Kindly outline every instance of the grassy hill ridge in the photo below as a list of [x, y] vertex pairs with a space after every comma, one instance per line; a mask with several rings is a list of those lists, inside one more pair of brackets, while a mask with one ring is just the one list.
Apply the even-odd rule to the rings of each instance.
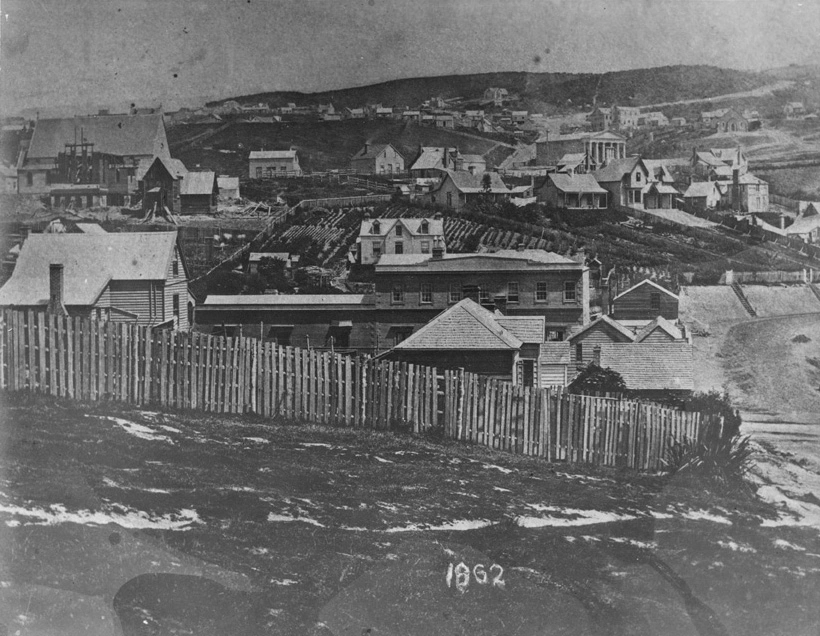
[[[556, 105], [564, 105], [569, 99], [574, 104], [591, 104], [595, 98], [598, 103], [632, 105], [636, 106], [658, 102], [707, 97], [753, 89], [771, 81], [771, 77], [764, 74], [702, 65], [693, 66], [677, 65], [594, 74], [509, 72], [438, 76], [400, 79], [370, 85], [313, 93], [289, 92], [268, 92], [234, 97], [240, 102], [249, 103], [264, 101], [276, 106], [292, 102], [303, 104], [316, 104], [331, 101], [337, 108], [359, 106], [369, 103], [381, 103], [387, 105], [416, 105], [431, 97], [440, 95], [446, 99], [457, 97], [472, 99], [481, 97], [485, 89], [494, 86], [506, 88], [525, 102], [545, 102]], [[216, 106], [228, 100], [208, 102], [208, 106]]]

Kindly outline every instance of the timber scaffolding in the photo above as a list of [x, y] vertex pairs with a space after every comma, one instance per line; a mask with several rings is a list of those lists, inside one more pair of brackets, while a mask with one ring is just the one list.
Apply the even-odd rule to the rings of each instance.
[[650, 470], [660, 470], [672, 443], [699, 439], [721, 422], [701, 415], [642, 402], [570, 394], [543, 388], [524, 387], [459, 371], [279, 346], [269, 341], [152, 329], [143, 325], [96, 321], [41, 312], [4, 310], [0, 316], [0, 388], [15, 391], [25, 390], [85, 401], [112, 401], [223, 413], [253, 413], [266, 417], [381, 430], [400, 429], [420, 434], [438, 428], [447, 438], [484, 445], [490, 448], [557, 461]]

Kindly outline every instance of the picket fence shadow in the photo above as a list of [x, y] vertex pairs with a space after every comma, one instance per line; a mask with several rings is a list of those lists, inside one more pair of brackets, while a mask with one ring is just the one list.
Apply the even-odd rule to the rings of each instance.
[[4, 310], [0, 318], [0, 387], [14, 391], [26, 390], [84, 401], [119, 401], [137, 405], [199, 410], [212, 413], [252, 413], [267, 417], [380, 430], [399, 429], [419, 434], [438, 429], [447, 438], [554, 461], [659, 470], [672, 440], [697, 439], [705, 427], [701, 414], [635, 401], [569, 394], [558, 390], [520, 386], [458, 370], [445, 369], [282, 346], [267, 341], [164, 330], [158, 331], [139, 325], [62, 316], [43, 312]]

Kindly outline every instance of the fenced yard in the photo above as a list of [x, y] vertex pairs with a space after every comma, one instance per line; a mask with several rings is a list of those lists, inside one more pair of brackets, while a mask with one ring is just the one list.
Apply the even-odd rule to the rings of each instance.
[[703, 427], [702, 415], [635, 401], [576, 395], [539, 388], [518, 386], [464, 372], [280, 346], [274, 342], [171, 331], [152, 331], [149, 327], [123, 323], [103, 322], [30, 311], [5, 311], [0, 318], [0, 388], [31, 391], [86, 401], [113, 401], [224, 413], [244, 413], [342, 426], [376, 429], [400, 429], [419, 434], [439, 429], [445, 437], [554, 461], [628, 467], [641, 470], [659, 470], [670, 441], [698, 437]]

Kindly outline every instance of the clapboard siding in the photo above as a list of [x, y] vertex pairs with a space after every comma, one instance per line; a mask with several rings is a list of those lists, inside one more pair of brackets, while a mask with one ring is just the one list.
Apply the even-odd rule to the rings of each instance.
[[160, 323], [165, 319], [162, 301], [162, 285], [155, 281], [111, 281], [109, 285], [111, 300], [111, 306], [136, 315], [136, 323], [142, 325], [151, 325]]
[[[678, 316], [678, 298], [661, 291], [655, 286], [648, 284], [643, 284], [613, 300], [613, 317], [617, 320], [639, 320], [643, 319], [652, 320], [659, 315], [670, 320], [676, 320]], [[658, 294], [660, 303], [659, 308], [651, 308], [651, 294]]]
[[[591, 327], [583, 333], [572, 339], [572, 345], [571, 352], [573, 364], [578, 365], [586, 365], [593, 361], [593, 351], [595, 346], [599, 345], [624, 342], [629, 342], [628, 338], [606, 323], [603, 322]], [[582, 358], [579, 360], [577, 356], [577, 350], [579, 343], [582, 347]]]
[[[169, 320], [174, 317], [173, 306], [173, 299], [174, 295], [179, 295], [179, 313], [178, 320], [176, 324], [176, 329], [187, 331], [190, 327], [188, 319], [188, 312], [187, 308], [188, 298], [187, 278], [178, 247], [175, 247], [173, 257], [168, 264], [165, 283], [163, 287], [163, 298], [164, 320]], [[174, 272], [174, 263], [176, 263], [176, 275]]]
[[566, 386], [567, 382], [567, 369], [566, 365], [560, 364], [550, 364], [542, 363], [540, 366], [540, 386], [543, 388], [547, 388], [553, 386]]

